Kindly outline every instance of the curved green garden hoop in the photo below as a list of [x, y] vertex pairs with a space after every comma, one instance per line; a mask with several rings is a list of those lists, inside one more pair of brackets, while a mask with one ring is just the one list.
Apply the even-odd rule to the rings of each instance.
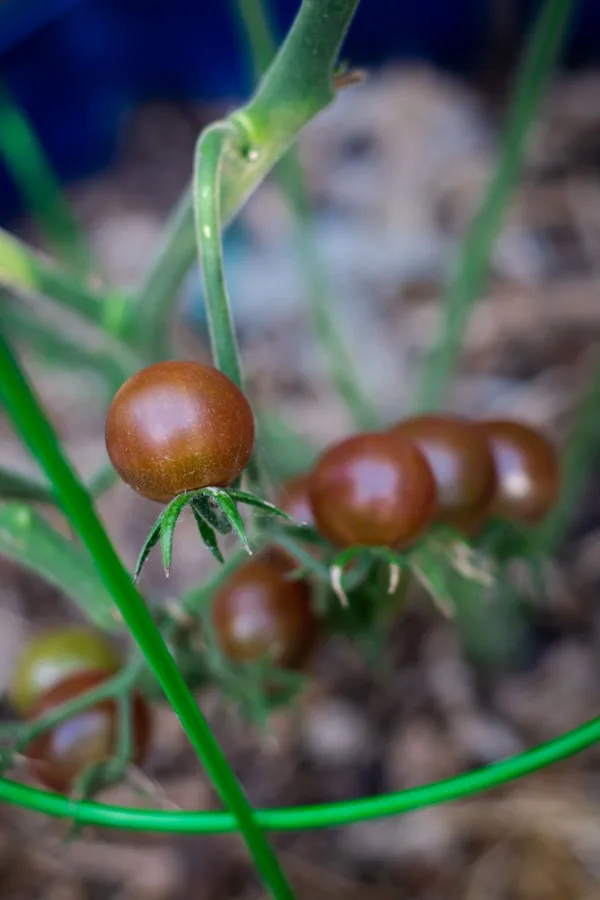
[[[462, 775], [414, 788], [381, 796], [327, 804], [275, 809], [256, 810], [255, 818], [258, 824], [268, 830], [289, 830], [339, 826], [403, 813], [457, 799], [498, 786], [573, 755], [600, 740], [600, 716], [552, 740], [516, 756]], [[70, 819], [82, 824], [139, 831], [157, 831], [175, 833], [221, 833], [236, 831], [236, 818], [229, 812], [144, 810], [99, 804], [91, 801], [75, 802], [63, 796], [42, 791], [8, 780], [0, 780], [0, 801], [16, 804], [52, 816]]]

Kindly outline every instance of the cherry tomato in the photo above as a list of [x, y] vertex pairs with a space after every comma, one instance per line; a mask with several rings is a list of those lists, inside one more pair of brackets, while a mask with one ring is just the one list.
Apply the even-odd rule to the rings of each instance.
[[315, 645], [317, 636], [317, 621], [312, 610], [310, 586], [305, 582], [288, 578], [292, 568], [287, 557], [277, 551], [267, 550], [258, 554], [240, 566], [214, 596], [212, 608], [213, 624], [223, 653], [230, 659], [237, 662], [247, 662], [269, 657], [275, 665], [290, 668], [299, 667], [305, 663]]
[[280, 491], [275, 504], [299, 523], [312, 526], [315, 524], [309, 494], [310, 474], [304, 473], [295, 477], [284, 484]]
[[348, 438], [329, 448], [320, 458], [311, 477], [310, 494], [312, 509], [319, 528], [327, 539], [342, 548], [355, 545], [388, 546], [401, 549], [416, 541], [424, 532], [432, 520], [436, 509], [436, 491], [434, 478], [426, 459], [413, 444], [396, 435], [385, 433], [365, 433]]
[[494, 514], [522, 523], [533, 524], [542, 519], [556, 503], [560, 485], [560, 466], [557, 451], [546, 437], [528, 425], [508, 420], [481, 421], [480, 426], [487, 439], [494, 459], [497, 476], [497, 486], [492, 510]]
[[254, 418], [247, 399], [232, 381], [213, 367], [190, 361], [169, 361], [151, 365], [132, 376], [119, 390], [112, 401], [106, 421], [106, 446], [111, 461], [121, 478], [137, 492], [155, 501], [166, 502], [183, 492], [209, 486], [228, 486], [239, 476], [250, 458], [254, 440]]
[[470, 530], [477, 521], [484, 518], [493, 498], [495, 487], [495, 474], [494, 461], [486, 439], [476, 425], [466, 419], [448, 415], [423, 415], [407, 419], [395, 425], [391, 432], [412, 441], [425, 456], [433, 472], [437, 488], [437, 521]]
[[[116, 751], [118, 732], [118, 715], [117, 704], [114, 699], [108, 699], [93, 706], [40, 735], [32, 741], [25, 751], [33, 775], [38, 781], [52, 790], [67, 794], [81, 773], [90, 765], [110, 759]], [[102, 670], [94, 670], [69, 676], [42, 695], [30, 714], [30, 718], [36, 718], [96, 687], [113, 673]], [[132, 701], [133, 743], [133, 763], [140, 765], [146, 757], [151, 737], [151, 719], [149, 707], [141, 694], [135, 694]]]
[[121, 664], [115, 649], [99, 634], [82, 627], [69, 627], [43, 632], [32, 639], [21, 656], [14, 670], [8, 692], [11, 703], [17, 713], [22, 716], [26, 715], [40, 696], [66, 677], [77, 672], [99, 669], [115, 672]]

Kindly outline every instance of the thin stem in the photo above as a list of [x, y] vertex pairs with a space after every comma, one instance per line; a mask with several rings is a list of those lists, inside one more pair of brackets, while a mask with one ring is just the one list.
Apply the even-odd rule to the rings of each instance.
[[60, 256], [72, 265], [75, 271], [85, 274], [92, 269], [92, 256], [86, 237], [65, 200], [59, 183], [31, 126], [6, 85], [0, 81], [0, 151], [7, 169], [12, 176], [29, 209], [38, 222], [42, 231]]
[[552, 511], [540, 527], [538, 533], [539, 546], [542, 551], [550, 556], [558, 549], [564, 537], [584, 490], [597, 459], [600, 446], [600, 426], [598, 422], [598, 410], [600, 406], [600, 357], [599, 355], [587, 395], [584, 397], [574, 429], [567, 443], [562, 459], [562, 482], [559, 498]]
[[[335, 302], [327, 274], [321, 260], [315, 237], [307, 188], [301, 163], [296, 150], [292, 147], [279, 163], [275, 171], [283, 194], [292, 215], [301, 271], [306, 283], [306, 294], [310, 319], [314, 335], [322, 350], [334, 385], [350, 411], [358, 430], [370, 430], [379, 426], [380, 422], [373, 404], [366, 396], [355, 373], [350, 354], [345, 345], [336, 321]], [[276, 46], [265, 4], [259, 0], [236, 0], [236, 6], [250, 52], [254, 74], [257, 80], [276, 55]]]
[[422, 410], [438, 408], [442, 403], [458, 359], [470, 311], [484, 287], [494, 243], [501, 226], [507, 202], [520, 174], [526, 140], [558, 57], [573, 4], [570, 0], [546, 0], [524, 51], [517, 75], [515, 91], [508, 113], [498, 164], [482, 205], [462, 246], [455, 274], [441, 300], [442, 320], [437, 338], [425, 364], [417, 396], [416, 407]]
[[225, 151], [240, 139], [234, 124], [224, 121], [205, 130], [198, 141], [195, 158], [194, 186], [193, 190], [196, 238], [205, 291], [207, 316], [213, 355], [217, 367], [241, 388], [243, 388], [241, 362], [224, 274], [222, 255], [220, 201], [221, 177]]
[[252, 808], [167, 648], [147, 606], [133, 585], [95, 511], [89, 496], [65, 457], [52, 428], [4, 337], [0, 334], [0, 399], [14, 425], [52, 483], [64, 512], [87, 548], [101, 577], [180, 720], [223, 801], [231, 809], [258, 868], [275, 897], [287, 899], [293, 896], [270, 846], [263, 833], [256, 825]]
[[59, 268], [41, 254], [33, 251], [15, 237], [4, 230], [0, 228], [0, 284], [16, 292], [38, 293], [46, 296], [97, 324], [103, 321], [105, 297], [85, 286], [78, 278]]
[[[289, 148], [301, 130], [311, 118], [331, 103], [335, 96], [333, 74], [342, 42], [360, 0], [304, 0], [286, 40], [252, 100], [244, 107], [229, 117], [247, 138], [247, 146], [239, 153], [232, 154], [224, 161], [222, 182], [221, 213], [224, 227], [229, 222], [257, 186]], [[194, 258], [193, 219], [191, 191], [181, 200], [173, 217], [171, 228], [149, 275], [137, 296], [137, 309], [144, 309], [148, 299], [152, 311], [159, 311], [160, 328], [164, 326], [165, 314]]]

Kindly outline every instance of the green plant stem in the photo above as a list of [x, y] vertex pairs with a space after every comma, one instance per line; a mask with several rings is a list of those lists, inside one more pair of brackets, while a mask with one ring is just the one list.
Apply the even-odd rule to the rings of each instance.
[[84, 234], [65, 200], [59, 183], [26, 117], [15, 102], [9, 89], [0, 80], [0, 153], [22, 196], [51, 244], [60, 256], [72, 265], [73, 269], [83, 275], [92, 270], [92, 255]]
[[198, 141], [195, 158], [194, 187], [194, 203], [196, 238], [206, 300], [206, 309], [213, 357], [217, 367], [243, 390], [241, 361], [231, 311], [231, 307], [225, 283], [222, 254], [220, 202], [221, 176], [225, 152], [239, 142], [239, 134], [233, 123], [225, 121], [216, 124], [205, 130]]
[[[4, 502], [12, 500], [28, 501], [32, 503], [43, 503], [55, 505], [57, 501], [50, 485], [42, 482], [33, 476], [26, 475], [0, 466], [0, 501]], [[93, 498], [99, 496], [106, 492], [116, 481], [116, 474], [112, 466], [106, 466], [101, 469], [89, 480], [88, 489]]]
[[0, 334], [0, 399], [14, 425], [52, 483], [63, 511], [85, 544], [104, 583], [182, 723], [191, 742], [225, 804], [229, 805], [262, 876], [276, 898], [293, 898], [276, 858], [264, 834], [256, 825], [252, 808], [187, 686], [146, 605], [132, 583], [95, 512], [89, 496], [65, 458], [52, 428], [3, 336]]
[[[342, 42], [360, 0], [304, 0], [287, 37], [255, 95], [246, 106], [231, 115], [229, 119], [237, 124], [245, 140], [238, 153], [229, 154], [223, 161], [221, 189], [221, 216], [225, 227], [252, 192], [289, 148], [306, 123], [335, 99], [333, 75]], [[164, 327], [165, 314], [193, 260], [195, 250], [192, 190], [181, 200], [171, 221], [171, 228], [150, 272], [136, 298], [136, 309], [143, 310], [148, 302], [151, 311], [161, 311], [147, 327], [155, 333]]]
[[562, 461], [562, 481], [558, 501], [549, 515], [539, 527], [537, 535], [538, 548], [545, 554], [550, 555], [555, 553], [564, 538], [570, 522], [583, 493], [593, 467], [597, 461], [600, 444], [600, 425], [598, 421], [598, 410], [600, 406], [600, 355], [599, 355], [588, 392], [582, 403], [574, 429], [566, 445]]
[[0, 285], [17, 292], [36, 293], [44, 295], [96, 324], [102, 323], [106, 298], [102, 295], [85, 286], [77, 277], [56, 266], [42, 255], [30, 249], [22, 241], [0, 228]]
[[[256, 817], [261, 826], [274, 831], [307, 829], [339, 826], [396, 815], [418, 809], [467, 797], [522, 777], [576, 754], [600, 740], [600, 716], [546, 743], [539, 745], [523, 753], [482, 768], [440, 781], [380, 796], [310, 806], [256, 810]], [[37, 790], [15, 782], [0, 780], [0, 801], [17, 804], [46, 814], [75, 820], [81, 823], [104, 827], [168, 833], [223, 833], [236, 831], [236, 819], [228, 812], [185, 812], [133, 809], [87, 802], [74, 802], [55, 794]]]
[[[283, 195], [292, 215], [301, 271], [305, 280], [309, 314], [314, 334], [323, 351], [334, 385], [350, 411], [358, 430], [375, 429], [381, 424], [373, 405], [367, 398], [358, 381], [349, 353], [344, 344], [334, 314], [335, 304], [327, 274], [321, 261], [315, 237], [307, 188], [301, 163], [295, 148], [291, 148], [277, 165], [276, 173]], [[254, 76], [257, 81], [276, 55], [276, 44], [264, 0], [235, 0], [234, 4], [241, 22], [243, 35], [249, 48]]]
[[498, 164], [480, 209], [471, 226], [460, 252], [456, 273], [443, 295], [441, 303], [442, 319], [438, 335], [426, 361], [417, 395], [416, 405], [419, 410], [434, 410], [442, 404], [457, 363], [470, 311], [484, 287], [494, 243], [501, 226], [507, 202], [519, 176], [524, 155], [525, 143], [559, 54], [573, 4], [570, 0], [546, 0], [525, 48], [517, 75], [515, 92], [508, 112]]

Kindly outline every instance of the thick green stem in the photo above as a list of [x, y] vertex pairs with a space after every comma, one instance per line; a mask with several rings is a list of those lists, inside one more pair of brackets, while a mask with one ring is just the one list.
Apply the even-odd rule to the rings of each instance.
[[0, 399], [14, 425], [52, 483], [62, 509], [87, 548], [104, 583], [182, 723], [190, 740], [224, 802], [236, 817], [241, 832], [265, 881], [270, 887], [274, 896], [286, 900], [293, 897], [267, 839], [255, 823], [253, 810], [186, 684], [145, 603], [133, 585], [95, 511], [89, 496], [64, 456], [53, 429], [43, 412], [30, 386], [4, 338], [0, 334]]
[[441, 300], [442, 319], [439, 333], [426, 362], [418, 392], [416, 405], [419, 410], [434, 410], [442, 404], [459, 357], [462, 341], [471, 309], [484, 287], [494, 243], [501, 226], [507, 202], [519, 176], [523, 159], [526, 140], [558, 57], [573, 4], [571, 0], [546, 0], [524, 52], [517, 76], [515, 93], [509, 110], [498, 164], [482, 205], [462, 246], [455, 274]]
[[[296, 150], [292, 147], [277, 165], [276, 174], [293, 219], [296, 242], [303, 276], [305, 280], [309, 314], [314, 334], [323, 351], [333, 383], [350, 411], [357, 427], [362, 430], [377, 428], [380, 424], [375, 408], [365, 395], [355, 373], [350, 354], [346, 348], [336, 321], [335, 302], [327, 274], [321, 260], [315, 237], [308, 194], [301, 163]], [[236, 6], [250, 51], [253, 71], [257, 80], [276, 55], [276, 45], [263, 0], [236, 0]]]
[[[230, 221], [252, 192], [289, 148], [303, 127], [335, 98], [333, 75], [342, 42], [360, 0], [304, 0], [285, 42], [250, 102], [228, 118], [238, 124], [247, 140], [242, 152], [230, 155], [223, 162], [221, 190], [221, 213], [224, 226]], [[165, 328], [165, 316], [182, 280], [193, 261], [195, 249], [194, 238], [193, 204], [191, 191], [180, 201], [165, 243], [137, 297], [137, 307], [141, 314], [148, 300], [151, 310], [161, 312], [149, 326], [155, 335]]]

